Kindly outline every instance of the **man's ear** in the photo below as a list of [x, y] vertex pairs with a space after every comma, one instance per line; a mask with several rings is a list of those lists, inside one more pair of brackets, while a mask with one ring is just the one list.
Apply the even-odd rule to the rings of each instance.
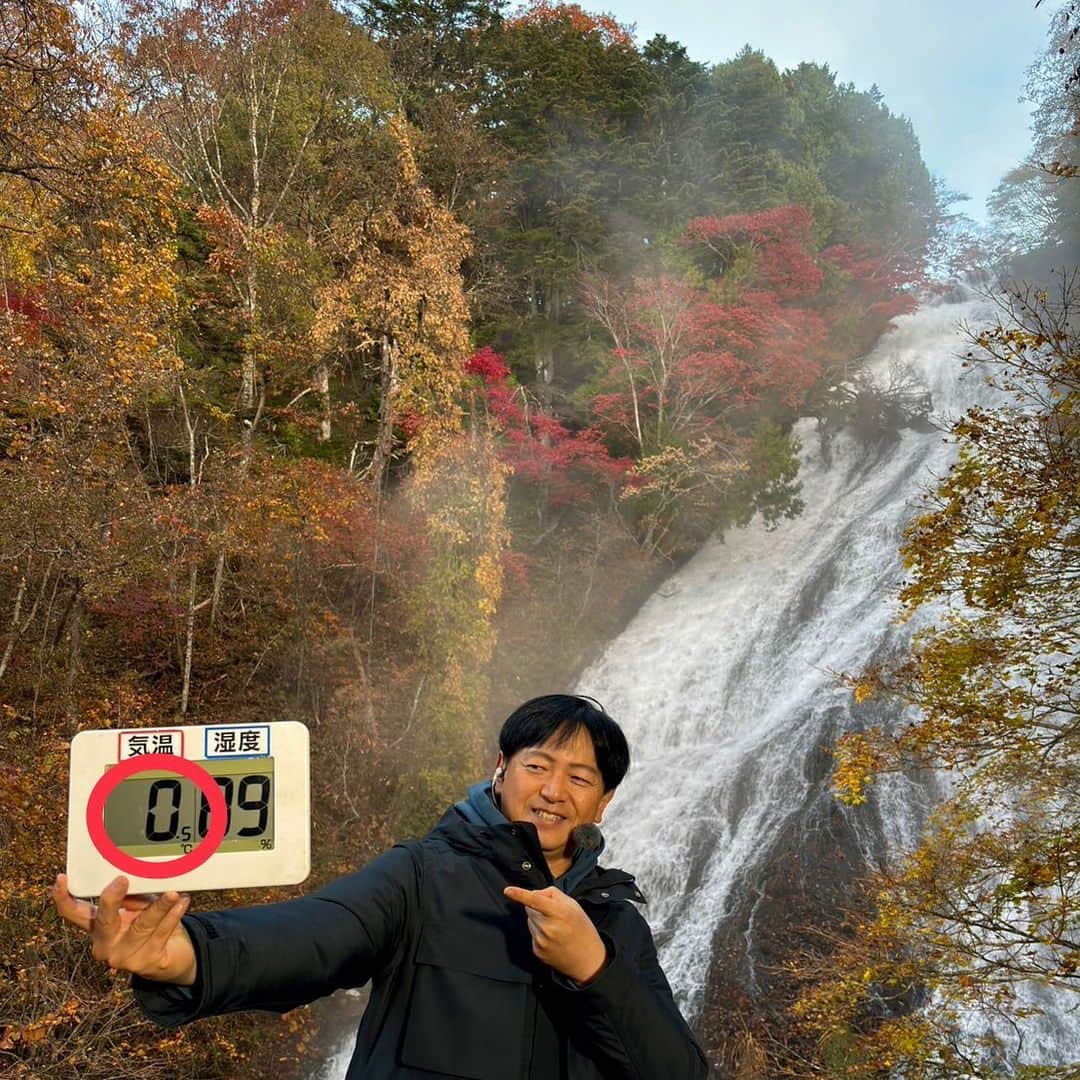
[[595, 820], [596, 825], [602, 822], [603, 815], [615, 794], [614, 789], [605, 794], [598, 805]]
[[500, 794], [503, 778], [505, 774], [506, 763], [501, 749], [498, 753], [492, 780], [492, 786], [493, 790], [496, 795]]

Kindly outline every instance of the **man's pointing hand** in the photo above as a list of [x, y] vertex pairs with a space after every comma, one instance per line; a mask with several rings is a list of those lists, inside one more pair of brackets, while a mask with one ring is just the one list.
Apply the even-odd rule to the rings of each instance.
[[597, 930], [581, 906], [574, 899], [553, 886], [540, 890], [529, 890], [508, 885], [504, 890], [505, 897], [525, 906], [534, 954], [547, 965], [581, 985], [589, 983], [599, 975], [607, 964], [607, 950]]

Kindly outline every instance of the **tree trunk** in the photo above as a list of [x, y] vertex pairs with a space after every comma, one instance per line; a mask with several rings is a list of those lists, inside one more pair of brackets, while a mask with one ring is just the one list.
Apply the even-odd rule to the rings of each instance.
[[313, 382], [322, 404], [322, 414], [318, 439], [319, 442], [328, 442], [331, 437], [331, 408], [329, 374], [329, 365], [324, 361], [319, 363], [315, 370]]
[[195, 623], [197, 579], [198, 573], [197, 562], [193, 557], [190, 570], [189, 579], [188, 600], [185, 630], [185, 648], [183, 662], [183, 672], [182, 693], [180, 709], [181, 715], [186, 715], [189, 701], [193, 652], [194, 628]]
[[[189, 703], [196, 606], [196, 593], [198, 573], [198, 559], [196, 553], [189, 553], [190, 564], [183, 662], [182, 689], [180, 709], [181, 715], [186, 715]], [[189, 487], [193, 492], [199, 481], [199, 471], [196, 464], [196, 444], [195, 427], [192, 423], [183, 388], [182, 382], [178, 385], [188, 439], [189, 465]]]
[[538, 396], [544, 404], [551, 404], [551, 387], [554, 380], [555, 366], [555, 343], [560, 316], [561, 300], [558, 287], [553, 285], [544, 290], [543, 305], [536, 304], [534, 296], [534, 314], [539, 322], [539, 328], [534, 334], [534, 361]]
[[371, 481], [375, 496], [375, 517], [373, 537], [369, 615], [368, 651], [370, 656], [374, 635], [376, 587], [378, 573], [383, 481], [389, 463], [393, 445], [394, 397], [396, 378], [394, 353], [395, 344], [392, 338], [384, 333], [380, 345], [381, 367], [381, 387], [379, 424], [374, 455], [371, 466]]
[[395, 345], [392, 338], [383, 334], [380, 345], [381, 373], [380, 402], [378, 430], [371, 469], [371, 482], [376, 492], [381, 491], [385, 473], [392, 453], [394, 412], [393, 399], [396, 380], [394, 351]]
[[8, 640], [3, 655], [0, 659], [0, 681], [2, 681], [11, 657], [16, 640], [19, 635], [19, 622], [22, 604], [28, 584], [28, 572], [24, 572], [16, 597]]
[[82, 583], [76, 582], [75, 587], [76, 591], [69, 608], [68, 619], [68, 639], [69, 643], [68, 662], [65, 691], [67, 713], [69, 720], [74, 721], [78, 719], [77, 689], [78, 677], [82, 671], [82, 633], [85, 608], [81, 593]]
[[210, 629], [214, 629], [219, 610], [222, 587], [226, 553], [224, 543], [218, 550], [212, 588], [212, 595], [210, 615]]
[[[239, 408], [242, 422], [249, 420], [254, 404], [257, 363], [255, 343], [257, 315], [257, 281], [254, 267], [249, 267], [246, 276], [246, 294], [244, 299], [247, 319], [247, 330], [243, 346], [241, 380], [239, 399]], [[245, 423], [245, 441], [249, 440], [250, 436], [249, 424]]]
[[[240, 404], [243, 418], [247, 419], [255, 403], [256, 353], [254, 345], [258, 307], [258, 286], [254, 255], [258, 246], [256, 241], [261, 224], [261, 159], [259, 135], [260, 108], [254, 66], [250, 58], [246, 69], [248, 96], [248, 135], [251, 158], [251, 192], [248, 206], [249, 214], [246, 277], [246, 299], [248, 322], [248, 341], [244, 350]], [[244, 426], [250, 440], [250, 429]]]

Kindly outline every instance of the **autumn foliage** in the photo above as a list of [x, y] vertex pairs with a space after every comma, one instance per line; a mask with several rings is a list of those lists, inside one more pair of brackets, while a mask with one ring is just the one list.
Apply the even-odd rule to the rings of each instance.
[[[17, 1076], [146, 1077], [304, 1074], [316, 1049], [314, 1015], [223, 1019], [167, 1035], [138, 1019], [125, 981], [91, 966], [82, 940], [55, 923], [44, 890], [64, 861], [67, 747], [80, 730], [293, 717], [313, 732], [315, 883], [351, 869], [406, 833], [420, 833], [488, 763], [490, 724], [531, 693], [567, 685], [596, 644], [612, 634], [670, 565], [715, 530], [799, 512], [792, 420], [908, 306], [912, 274], [885, 259], [885, 240], [837, 215], [827, 223], [778, 188], [766, 194], [724, 148], [747, 142], [694, 103], [735, 94], [677, 52], [637, 48], [631, 28], [572, 4], [537, 3], [503, 20], [497, 4], [363, 5], [347, 12], [323, 0], [131, 0], [105, 19], [61, 0], [3, 0], [0, 5], [0, 899], [0, 1072]], [[713, 147], [697, 165], [679, 156], [699, 125]], [[895, 201], [868, 195], [849, 218], [895, 211]], [[208, 905], [268, 900], [285, 892], [199, 898]]]
[[633, 46], [633, 27], [620, 24], [611, 14], [594, 14], [586, 11], [577, 3], [551, 3], [546, 0], [541, 0], [519, 11], [506, 21], [509, 28], [526, 27], [542, 28], [553, 23], [563, 24], [573, 34], [587, 37], [595, 35], [607, 46], [617, 45], [629, 48]]
[[[870, 730], [841, 740], [834, 780], [841, 799], [860, 807], [880, 773], [913, 767], [947, 775], [946, 795], [914, 848], [871, 884], [872, 912], [857, 925], [797, 1005], [803, 1020], [823, 1041], [846, 1045], [852, 1076], [896, 1066], [918, 1077], [951, 1075], [1016, 1050], [1012, 1028], [1000, 1019], [1038, 1009], [1036, 986], [1075, 995], [1080, 971], [1076, 934], [1080, 921], [1080, 851], [1076, 802], [1078, 639], [1076, 531], [1080, 468], [1076, 414], [1080, 345], [1074, 332], [1078, 282], [1071, 271], [1055, 292], [1018, 286], [1001, 298], [998, 324], [973, 335], [967, 362], [999, 391], [998, 402], [972, 408], [952, 426], [960, 457], [906, 529], [903, 552], [909, 576], [900, 595], [908, 615], [935, 604], [933, 624], [916, 634], [910, 655], [891, 668], [870, 672], [853, 681], [860, 701], [887, 694], [918, 708], [898, 731]], [[955, 1038], [956, 1026], [987, 1020], [986, 1034], [964, 1044]], [[912, 996], [935, 1001], [934, 1008], [908, 1016]], [[880, 994], [894, 1000], [884, 1011], [870, 1004]], [[1070, 1069], [1049, 1069], [1039, 1075], [1071, 1075]]]
[[479, 377], [483, 385], [483, 400], [499, 443], [499, 456], [518, 480], [532, 488], [545, 506], [555, 508], [565, 504], [580, 504], [604, 491], [617, 489], [631, 465], [630, 460], [614, 458], [607, 449], [599, 429], [572, 430], [530, 399], [524, 388], [512, 385], [509, 370], [498, 355], [488, 346], [472, 355], [464, 366], [467, 373]]
[[[618, 444], [630, 447], [637, 461], [624, 493], [650, 548], [674, 554], [720, 522], [740, 519], [747, 505], [746, 492], [762, 484], [760, 476], [747, 483], [753, 449], [768, 437], [758, 425], [762, 417], [794, 417], [807, 407], [812, 393], [853, 360], [851, 338], [870, 341], [884, 330], [892, 316], [910, 308], [913, 301], [902, 289], [903, 279], [883, 273], [881, 259], [845, 260], [843, 274], [827, 287], [828, 272], [836, 269], [837, 250], [815, 252], [812, 216], [804, 207], [790, 206], [763, 211], [690, 220], [677, 242], [694, 258], [699, 280], [662, 273], [634, 279], [628, 288], [598, 275], [588, 285], [589, 306], [612, 338], [612, 358], [591, 407], [598, 422]], [[796, 488], [779, 484], [771, 511], [778, 516], [798, 510]], [[858, 310], [859, 328], [842, 335], [836, 330]], [[780, 471], [788, 470], [794, 448], [787, 446], [778, 457]], [[693, 523], [675, 520], [694, 506]]]

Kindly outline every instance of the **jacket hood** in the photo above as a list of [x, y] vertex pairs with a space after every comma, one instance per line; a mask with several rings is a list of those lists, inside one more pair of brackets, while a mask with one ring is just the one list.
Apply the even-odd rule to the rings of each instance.
[[[529, 822], [510, 822], [495, 803], [491, 780], [478, 782], [470, 787], [465, 798], [446, 811], [432, 834], [441, 838], [458, 850], [517, 868], [522, 845], [531, 854], [550, 880], [535, 826]], [[610, 897], [644, 900], [630, 875], [618, 870], [606, 870], [598, 866], [598, 859], [605, 846], [604, 838], [596, 826], [586, 825], [574, 829], [576, 848], [570, 869], [553, 883], [567, 893], [580, 899], [594, 893], [606, 900]]]
[[455, 805], [454, 809], [472, 824], [495, 826], [509, 824], [508, 820], [503, 814], [496, 801], [491, 781], [482, 781], [472, 785], [468, 790], [466, 798]]

